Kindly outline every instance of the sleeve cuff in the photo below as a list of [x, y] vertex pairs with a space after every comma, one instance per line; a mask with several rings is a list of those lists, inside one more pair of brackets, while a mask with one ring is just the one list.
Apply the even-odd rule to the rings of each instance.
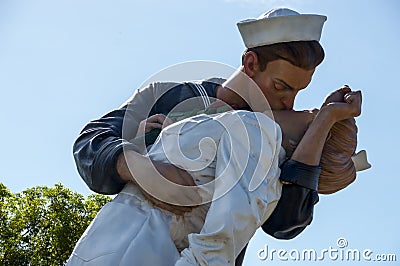
[[120, 192], [126, 183], [126, 181], [122, 180], [118, 174], [116, 167], [116, 163], [119, 156], [125, 149], [133, 149], [134, 151], [134, 146], [128, 142], [116, 139], [107, 146], [102, 149], [95, 158], [93, 166], [92, 175], [97, 177], [92, 179], [91, 189], [96, 192], [102, 194], [116, 194]]
[[318, 187], [318, 183], [319, 177], [321, 170], [321, 166], [313, 166], [309, 165], [293, 160], [288, 160], [281, 166], [281, 171], [280, 180], [292, 183], [312, 190], [317, 191]]

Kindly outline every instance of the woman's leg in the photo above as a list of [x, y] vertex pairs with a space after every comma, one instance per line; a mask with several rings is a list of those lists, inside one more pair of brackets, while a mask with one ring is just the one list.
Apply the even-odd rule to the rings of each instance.
[[128, 184], [124, 189], [114, 200], [103, 207], [92, 222], [78, 242], [72, 254], [67, 263], [68, 266], [83, 265], [103, 265], [169, 265], [174, 265], [175, 261], [180, 257], [170, 236], [168, 221], [166, 215], [159, 210], [148, 204], [139, 191], [134, 185]]

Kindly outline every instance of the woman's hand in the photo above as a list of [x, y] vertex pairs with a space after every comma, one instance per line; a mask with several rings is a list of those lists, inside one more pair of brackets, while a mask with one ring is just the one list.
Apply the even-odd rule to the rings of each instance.
[[352, 91], [347, 85], [341, 88], [328, 95], [324, 103], [295, 150], [292, 155], [291, 159], [310, 165], [319, 165], [323, 148], [327, 137], [331, 128], [336, 122], [353, 117], [359, 116], [361, 112], [362, 96], [360, 91]]
[[347, 93], [351, 92], [351, 90], [349, 86], [347, 85], [345, 85], [340, 88], [334, 91], [328, 95], [325, 99], [323, 105], [322, 103], [322, 107], [325, 106], [330, 103], [337, 102], [344, 102], [344, 95]]
[[321, 108], [321, 112], [325, 113], [329, 119], [332, 119], [332, 122], [337, 122], [348, 118], [355, 117], [359, 116], [361, 114], [362, 96], [361, 91], [352, 91], [348, 86], [344, 86], [327, 96]]

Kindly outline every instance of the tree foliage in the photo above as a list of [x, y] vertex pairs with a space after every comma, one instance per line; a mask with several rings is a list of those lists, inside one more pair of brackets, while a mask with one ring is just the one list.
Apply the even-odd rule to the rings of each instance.
[[11, 193], [6, 186], [0, 183], [0, 265], [63, 265], [66, 261], [71, 253], [76, 243], [102, 206], [112, 199], [110, 197], [101, 195], [91, 195], [86, 198], [81, 195], [66, 188], [61, 184], [57, 184], [53, 187], [40, 186], [27, 189], [19, 193]]

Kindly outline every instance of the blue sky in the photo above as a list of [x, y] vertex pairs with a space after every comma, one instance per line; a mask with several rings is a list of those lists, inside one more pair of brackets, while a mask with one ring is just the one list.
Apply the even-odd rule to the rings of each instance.
[[[153, 0], [144, 1], [68, 0], [0, 0], [0, 117], [2, 125], [0, 133], [1, 154], [0, 181], [15, 192], [37, 185], [53, 185], [60, 182], [70, 189], [86, 195], [91, 193], [76, 172], [72, 156], [72, 143], [85, 123], [117, 107], [130, 97], [135, 90], [152, 75], [169, 66], [187, 61], [204, 60], [220, 62], [236, 68], [240, 63], [240, 56], [244, 47], [236, 26], [239, 20], [256, 17], [271, 8], [286, 6], [303, 13], [319, 13], [327, 16], [321, 42], [326, 52], [326, 59], [318, 68], [308, 89], [300, 94], [295, 105], [297, 109], [318, 107], [326, 94], [344, 84], [363, 91], [363, 114], [357, 121], [359, 132], [359, 149], [366, 149], [373, 167], [359, 174], [355, 183], [337, 194], [321, 197], [315, 208], [314, 222], [300, 236], [290, 241], [277, 241], [259, 231], [253, 239], [246, 256], [245, 265], [281, 265], [282, 261], [260, 261], [256, 252], [267, 244], [270, 249], [322, 249], [336, 246], [336, 240], [340, 237], [346, 238], [349, 249], [371, 249], [375, 254], [396, 253], [398, 262], [369, 262], [378, 265], [397, 265], [400, 260], [399, 198], [400, 176], [397, 172], [399, 144], [398, 134], [399, 64], [399, 19], [400, 3], [395, 0], [378, 1], [316, 0], [217, 0], [193, 1], [175, 0], [171, 1]], [[317, 265], [364, 265], [362, 261], [358, 263], [325, 259]], [[308, 265], [311, 263], [295, 261], [292, 265]]]

